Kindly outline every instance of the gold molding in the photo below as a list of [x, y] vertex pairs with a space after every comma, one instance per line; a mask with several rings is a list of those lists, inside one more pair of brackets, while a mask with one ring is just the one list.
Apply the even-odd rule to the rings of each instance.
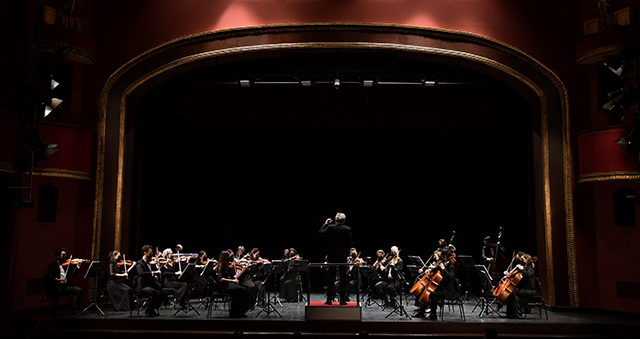
[[33, 175], [36, 176], [44, 176], [51, 177], [66, 178], [84, 180], [91, 180], [88, 172], [79, 171], [63, 169], [45, 168], [34, 168]]
[[[573, 178], [571, 154], [568, 94], [565, 86], [555, 73], [531, 56], [513, 46], [488, 37], [472, 33], [434, 28], [389, 24], [353, 23], [294, 23], [234, 28], [194, 34], [172, 40], [157, 46], [139, 55], [116, 70], [105, 83], [99, 102], [99, 117], [98, 156], [96, 174], [96, 192], [94, 212], [94, 223], [92, 260], [99, 255], [103, 197], [105, 142], [107, 100], [113, 86], [124, 74], [147, 59], [178, 47], [200, 43], [233, 38], [259, 35], [328, 30], [357, 30], [372, 33], [414, 35], [426, 38], [474, 44], [495, 49], [516, 57], [532, 66], [551, 81], [559, 93], [562, 117], [564, 197], [566, 238], [568, 255], [570, 300], [572, 308], [579, 306], [573, 218], [573, 201], [572, 194]], [[555, 285], [553, 260], [549, 145], [547, 99], [543, 90], [535, 83], [515, 70], [494, 60], [464, 52], [419, 46], [384, 43], [343, 42], [338, 43], [323, 42], [325, 43], [287, 43], [237, 47], [200, 53], [174, 60], [146, 74], [127, 86], [119, 100], [120, 129], [119, 133], [116, 218], [115, 225], [117, 237], [114, 249], [119, 247], [120, 243], [122, 220], [121, 221], [124, 154], [125, 145], [124, 124], [127, 98], [139, 86], [153, 77], [176, 67], [199, 60], [237, 53], [291, 49], [330, 48], [388, 49], [463, 58], [490, 66], [511, 76], [525, 84], [537, 94], [541, 102], [543, 156], [544, 224], [549, 302], [551, 306], [555, 306]]]
[[617, 172], [609, 172], [593, 173], [582, 175], [580, 175], [579, 179], [579, 183], [588, 182], [610, 181], [615, 180], [636, 180], [640, 179], [640, 173], [631, 171], [621, 171]]
[[623, 49], [624, 44], [614, 44], [593, 49], [583, 53], [577, 57], [575, 64], [590, 64], [590, 60], [594, 59], [599, 60], [613, 55]]
[[8, 162], [2, 161], [0, 161], [0, 172], [16, 173], [17, 171], [16, 172], [13, 168], [13, 164]]

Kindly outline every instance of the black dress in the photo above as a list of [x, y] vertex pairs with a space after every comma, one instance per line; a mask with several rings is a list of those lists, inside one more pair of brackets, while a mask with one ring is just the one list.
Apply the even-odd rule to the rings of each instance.
[[250, 307], [249, 304], [249, 297], [247, 288], [234, 282], [223, 281], [220, 279], [234, 279], [236, 273], [234, 268], [224, 268], [220, 267], [221, 269], [218, 274], [218, 282], [217, 287], [219, 292], [229, 294], [231, 297], [230, 317], [243, 317]]
[[109, 263], [109, 276], [106, 287], [108, 292], [109, 297], [113, 306], [114, 311], [126, 311], [130, 310], [131, 302], [133, 299], [133, 291], [131, 287], [121, 281], [122, 276], [116, 276], [116, 274], [121, 274], [126, 272], [124, 266], [119, 266], [115, 263]]
[[513, 319], [519, 319], [524, 316], [521, 314], [528, 312], [528, 306], [526, 302], [526, 298], [539, 295], [539, 294], [536, 288], [535, 271], [533, 267], [529, 266], [522, 271], [522, 277], [515, 290], [510, 294], [506, 301], [507, 307], [506, 313], [508, 318]]
[[175, 290], [174, 295], [176, 298], [177, 303], [181, 306], [183, 306], [187, 303], [189, 289], [187, 282], [178, 281], [178, 275], [175, 273], [179, 272], [179, 267], [175, 265], [167, 265], [165, 269], [162, 274], [164, 279], [164, 287], [173, 289]]

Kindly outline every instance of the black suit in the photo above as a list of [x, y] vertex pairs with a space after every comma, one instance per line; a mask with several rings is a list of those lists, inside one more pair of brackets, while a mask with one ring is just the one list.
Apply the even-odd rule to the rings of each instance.
[[[350, 252], [350, 250], [353, 244], [351, 231], [350, 227], [343, 224], [325, 224], [319, 229], [319, 235], [323, 237], [328, 237], [329, 241], [327, 253], [327, 262], [332, 263], [345, 263]], [[347, 266], [339, 268], [340, 278], [340, 302], [346, 302], [348, 281], [347, 278]], [[334, 291], [335, 286], [334, 281], [337, 267], [333, 266], [329, 268], [329, 278], [327, 294], [327, 301], [331, 301]]]
[[162, 303], [166, 297], [166, 293], [162, 291], [162, 286], [152, 272], [148, 264], [144, 259], [140, 259], [137, 263], [136, 268], [137, 276], [137, 293], [150, 296], [149, 305], [147, 309], [147, 313], [153, 313], [153, 311], [159, 309]]
[[[387, 261], [380, 265], [380, 268], [385, 267], [384, 271], [379, 269], [381, 280], [375, 284], [376, 294], [385, 304], [389, 302], [386, 295], [388, 293], [392, 303], [396, 302], [395, 301], [396, 290], [400, 290], [402, 287], [402, 283], [404, 280], [403, 269], [404, 267], [403, 260], [398, 256], [395, 264]], [[392, 261], [394, 259], [386, 259]]]
[[72, 266], [64, 266], [62, 269], [67, 270], [66, 282], [55, 281], [61, 277], [60, 272], [60, 265], [58, 261], [54, 261], [48, 265], [47, 273], [44, 278], [44, 282], [47, 288], [46, 294], [51, 298], [51, 316], [54, 317], [57, 315], [57, 303], [60, 296], [65, 295], [74, 294], [75, 297], [71, 305], [71, 313], [75, 313], [75, 312], [83, 294], [83, 289], [72, 284], [69, 279], [70, 277], [75, 276], [79, 269], [77, 265], [69, 264]]

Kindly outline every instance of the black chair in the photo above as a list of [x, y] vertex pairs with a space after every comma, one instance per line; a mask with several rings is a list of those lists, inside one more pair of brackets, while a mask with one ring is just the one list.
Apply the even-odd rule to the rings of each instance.
[[[41, 310], [44, 303], [51, 303], [51, 298], [48, 293], [49, 293], [48, 289], [53, 283], [53, 282], [50, 277], [49, 278], [46, 274], [42, 276], [42, 281], [46, 291], [41, 298], [40, 304], [38, 310], [38, 319], [40, 316]], [[66, 296], [67, 298], [67, 304], [71, 304], [71, 295], [65, 293], [61, 293], [60, 297]]]
[[443, 319], [445, 305], [447, 305], [451, 308], [455, 308], [455, 306], [458, 306], [462, 321], [466, 321], [463, 304], [464, 298], [462, 292], [461, 294], [461, 289], [460, 284], [458, 279], [455, 279], [456, 294], [455, 298], [449, 299], [443, 298], [440, 303], [440, 319]]
[[139, 284], [140, 277], [136, 276], [134, 279], [133, 289], [134, 293], [134, 298], [130, 306], [130, 316], [132, 316], [134, 309], [137, 310], [137, 315], [139, 315], [141, 310], [146, 310], [151, 297], [143, 293], [139, 293], [137, 292]]
[[[539, 312], [539, 317], [542, 318], [542, 310], [544, 309], [546, 320], [548, 320], [548, 315], [544, 298], [542, 296], [541, 289], [541, 285], [539, 280], [536, 276], [535, 281], [535, 285], [538, 295], [529, 297], [527, 298], [523, 298], [527, 305], [530, 310], [533, 307], [537, 307]], [[526, 313], [524, 313], [525, 319], [526, 317]]]
[[212, 293], [212, 295], [207, 299], [208, 307], [207, 318], [211, 317], [211, 314], [214, 309], [218, 310], [220, 308], [219, 304], [223, 306], [226, 311], [228, 305], [231, 303], [231, 295], [226, 293], [221, 293], [216, 291]]

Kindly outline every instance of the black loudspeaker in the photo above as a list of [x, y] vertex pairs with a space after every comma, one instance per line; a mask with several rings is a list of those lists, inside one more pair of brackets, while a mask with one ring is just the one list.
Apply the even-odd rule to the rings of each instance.
[[56, 222], [58, 199], [58, 188], [54, 186], [46, 185], [40, 185], [39, 191], [37, 222]]
[[636, 226], [635, 215], [635, 203], [634, 199], [635, 195], [635, 191], [632, 189], [621, 189], [612, 192], [613, 198], [614, 224], [617, 226]]

